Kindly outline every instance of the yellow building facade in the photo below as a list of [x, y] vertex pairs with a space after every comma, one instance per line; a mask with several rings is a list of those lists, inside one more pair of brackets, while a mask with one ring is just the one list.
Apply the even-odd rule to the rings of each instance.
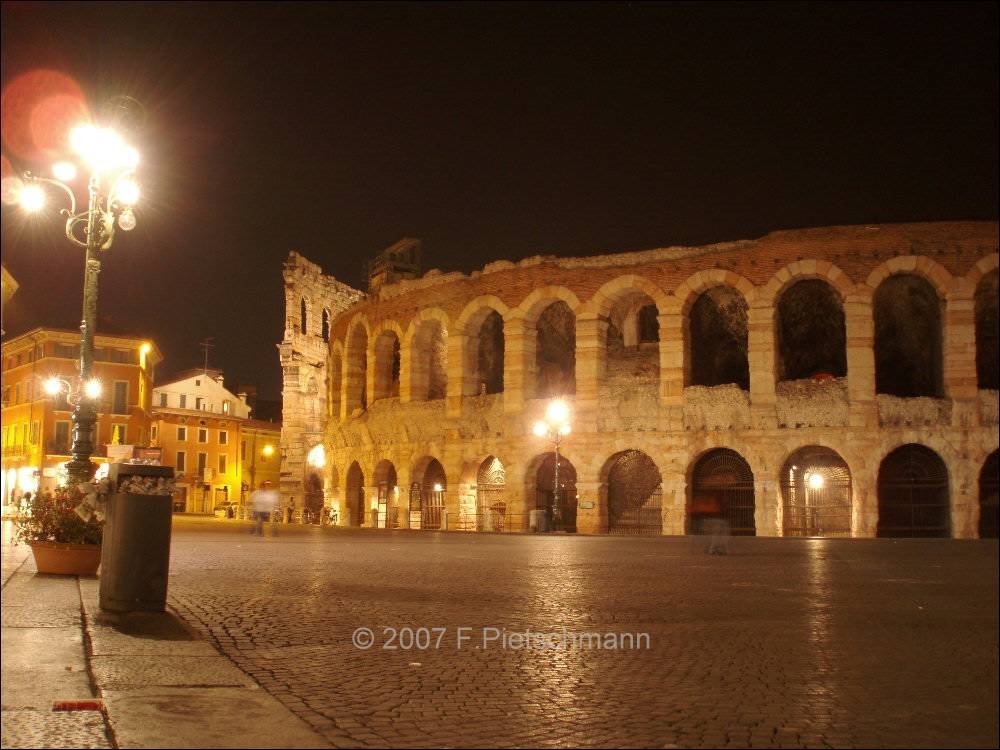
[[[79, 355], [79, 331], [39, 327], [3, 343], [0, 364], [2, 371], [2, 494], [4, 506], [9, 506], [14, 496], [24, 492], [52, 489], [61, 482], [65, 463], [71, 457], [73, 404], [64, 392], [54, 396], [47, 394], [43, 385], [49, 378], [58, 377], [78, 389]], [[93, 374], [102, 384], [96, 428], [94, 462], [105, 464], [108, 444], [147, 446], [150, 440], [152, 387], [156, 365], [163, 359], [159, 350], [150, 339], [127, 336], [114, 336], [99, 333], [95, 336]]]

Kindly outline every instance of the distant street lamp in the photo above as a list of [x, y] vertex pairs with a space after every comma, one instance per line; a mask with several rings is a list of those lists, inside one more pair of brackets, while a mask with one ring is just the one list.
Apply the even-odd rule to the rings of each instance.
[[554, 442], [555, 454], [554, 487], [552, 513], [552, 531], [561, 520], [559, 478], [560, 450], [562, 436], [570, 435], [569, 408], [565, 402], [557, 399], [551, 402], [546, 411], [545, 419], [535, 423], [533, 431], [537, 437], [546, 438]]
[[[66, 463], [70, 484], [90, 481], [96, 468], [90, 461], [95, 449], [96, 402], [100, 395], [100, 385], [92, 376], [93, 354], [98, 294], [99, 254], [112, 246], [116, 225], [125, 232], [134, 229], [136, 222], [132, 207], [139, 200], [139, 187], [132, 177], [139, 161], [139, 152], [124, 143], [114, 130], [81, 124], [70, 133], [70, 144], [89, 168], [90, 174], [88, 186], [89, 202], [87, 210], [78, 212], [75, 193], [68, 183], [77, 178], [77, 166], [68, 160], [53, 164], [53, 178], [39, 177], [28, 172], [24, 174], [26, 183], [20, 192], [19, 201], [24, 210], [36, 213], [46, 204], [45, 186], [53, 185], [68, 195], [70, 207], [59, 212], [66, 217], [65, 234], [70, 242], [86, 250], [79, 368], [79, 387], [75, 398], [72, 460]], [[67, 394], [72, 391], [66, 381], [53, 382], [45, 386], [53, 396], [65, 387]], [[78, 228], [83, 225], [82, 238]]]

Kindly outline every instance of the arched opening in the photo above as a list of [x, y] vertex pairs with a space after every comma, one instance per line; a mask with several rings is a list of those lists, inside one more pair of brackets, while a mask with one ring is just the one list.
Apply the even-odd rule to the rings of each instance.
[[303, 334], [307, 334], [307, 306], [304, 298], [300, 298], [300, 332]]
[[998, 464], [998, 452], [994, 451], [985, 461], [979, 477], [979, 497], [980, 509], [979, 532], [980, 538], [998, 538], [998, 487], [1000, 468]]
[[368, 337], [367, 332], [363, 326], [357, 325], [350, 334], [347, 343], [347, 385], [346, 389], [347, 413], [349, 417], [354, 410], [367, 408], [367, 355]]
[[419, 528], [435, 530], [441, 528], [443, 511], [445, 507], [445, 494], [447, 487], [447, 479], [442, 465], [437, 459], [428, 457], [421, 460], [414, 468], [413, 475], [415, 479], [410, 488], [410, 500], [411, 528], [415, 528], [414, 519], [419, 516]]
[[480, 325], [476, 342], [476, 378], [475, 382], [478, 394], [491, 394], [503, 392], [504, 388], [504, 330], [503, 319], [495, 310], [491, 310]]
[[324, 505], [324, 495], [322, 478], [315, 472], [309, 472], [305, 478], [304, 487], [304, 506], [305, 516], [304, 521], [307, 523], [319, 524], [321, 522]]
[[874, 295], [876, 385], [877, 393], [903, 397], [943, 397], [941, 301], [931, 284], [921, 277], [909, 273], [889, 277], [880, 284]]
[[632, 449], [618, 453], [610, 458], [605, 468], [607, 488], [608, 516], [608, 530], [610, 534], [633, 535], [662, 535], [662, 479], [659, 471], [652, 459], [641, 451]]
[[691, 495], [689, 510], [689, 533], [698, 534], [709, 533], [713, 522], [719, 520], [727, 522], [731, 534], [755, 536], [755, 504], [753, 475], [749, 465], [738, 453], [730, 449], [719, 448], [707, 452], [697, 461], [692, 472]]
[[978, 389], [999, 390], [998, 379], [1000, 379], [1000, 365], [998, 347], [998, 297], [998, 271], [995, 269], [983, 277], [977, 286], [975, 297], [976, 360]]
[[330, 314], [328, 309], [324, 309], [322, 313], [322, 337], [324, 342], [329, 342], [330, 338]]
[[420, 322], [413, 336], [411, 377], [412, 399], [420, 401], [441, 399], [445, 398], [447, 387], [447, 331], [439, 320], [429, 319]]
[[950, 537], [949, 481], [946, 466], [936, 452], [920, 444], [907, 444], [896, 449], [883, 460], [879, 468], [877, 489], [879, 513], [877, 537]]
[[359, 464], [356, 460], [351, 465], [346, 475], [345, 488], [345, 509], [348, 516], [346, 520], [347, 525], [358, 527], [363, 525], [365, 517], [365, 478]]
[[397, 334], [392, 331], [382, 331], [375, 340], [375, 367], [374, 400], [399, 396], [400, 380], [400, 342]]
[[327, 402], [330, 416], [335, 420], [339, 420], [341, 416], [342, 393], [343, 359], [339, 351], [332, 353], [327, 375], [328, 379], [328, 395]]
[[852, 497], [851, 476], [846, 462], [833, 450], [819, 446], [806, 446], [794, 452], [784, 464], [780, 477], [783, 503], [783, 528], [785, 536], [810, 537], [849, 537], [851, 533], [851, 503]]
[[778, 362], [779, 380], [783, 381], [829, 377], [845, 377], [847, 373], [846, 354], [846, 327], [842, 301], [836, 290], [826, 281], [819, 279], [804, 279], [794, 283], [784, 290], [778, 302], [776, 328], [778, 344]]
[[534, 471], [528, 471], [529, 483], [527, 497], [534, 495], [534, 509], [545, 510], [549, 530], [576, 533], [577, 499], [576, 481], [577, 477], [575, 468], [569, 460], [561, 455], [558, 464], [558, 486], [559, 490], [558, 517], [554, 516], [555, 502], [556, 460], [554, 451], [536, 457], [532, 464]]
[[611, 306], [607, 318], [606, 365], [608, 378], [626, 378], [630, 380], [659, 381], [659, 336], [658, 309], [652, 298], [647, 294], [630, 288], [619, 295]]
[[507, 506], [505, 498], [506, 475], [504, 467], [500, 459], [494, 456], [489, 456], [480, 464], [476, 477], [476, 497], [477, 519], [476, 529], [480, 531], [495, 531], [500, 532], [511, 529], [507, 527]]
[[540, 398], [575, 394], [575, 316], [567, 304], [561, 300], [552, 303], [541, 313], [536, 324], [536, 336], [535, 361], [536, 382], [535, 397]]
[[399, 528], [399, 493], [396, 470], [393, 464], [387, 460], [382, 460], [376, 466], [374, 472], [374, 478], [377, 491], [377, 528]]
[[730, 286], [720, 285], [703, 291], [691, 306], [686, 319], [686, 338], [688, 353], [687, 381], [684, 385], [712, 387], [731, 383], [749, 391], [748, 338], [748, 306], [743, 296]]

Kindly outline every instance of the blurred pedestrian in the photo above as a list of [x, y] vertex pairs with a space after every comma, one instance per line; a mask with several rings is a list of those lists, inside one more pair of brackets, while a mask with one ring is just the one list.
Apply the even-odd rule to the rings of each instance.
[[[264, 481], [260, 488], [252, 493], [250, 499], [250, 506], [254, 516], [254, 525], [249, 534], [263, 536], [263, 525], [265, 520], [270, 520], [273, 512], [277, 510], [280, 500], [278, 492], [273, 489], [271, 481]], [[277, 536], [277, 527], [272, 525], [273, 534]]]

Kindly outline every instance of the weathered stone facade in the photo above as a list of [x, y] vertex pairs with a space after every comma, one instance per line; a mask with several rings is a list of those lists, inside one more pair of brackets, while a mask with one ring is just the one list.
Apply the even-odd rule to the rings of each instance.
[[[980, 534], [980, 474], [989, 455], [997, 449], [997, 391], [977, 386], [988, 381], [977, 369], [976, 290], [998, 272], [996, 222], [947, 223], [838, 227], [775, 232], [757, 240], [576, 258], [533, 257], [518, 263], [498, 261], [473, 274], [430, 272], [417, 279], [384, 286], [369, 299], [329, 286], [337, 296], [328, 353], [319, 338], [296, 336], [294, 293], [288, 297], [290, 332], [282, 346], [289, 439], [282, 489], [294, 495], [306, 443], [323, 439], [326, 447], [325, 488], [342, 524], [429, 525], [414, 508], [442, 502], [448, 528], [526, 528], [528, 511], [545, 506], [551, 445], [531, 432], [553, 395], [561, 392], [572, 410], [572, 433], [563, 440], [561, 476], [575, 478], [564, 513], [581, 533], [643, 533], [650, 525], [633, 519], [656, 513], [655, 531], [678, 535], [696, 530], [705, 501], [748, 505], [744, 531], [761, 535], [836, 533], [811, 524], [804, 533], [789, 520], [811, 502], [790, 498], [811, 480], [815, 504], [825, 481], [843, 488], [844, 520], [840, 535], [872, 536], [902, 524], [922, 534], [919, 506], [906, 505], [911, 521], [887, 519], [901, 465], [921, 467], [910, 445], [928, 447], [940, 460], [945, 534], [965, 538]], [[699, 331], [726, 331], [725, 351], [691, 335], [690, 312], [706, 291], [727, 286], [719, 325], [699, 322]], [[895, 326], [922, 311], [921, 331], [937, 331], [924, 352], [902, 348], [890, 367], [884, 355]], [[284, 273], [289, 290], [316, 278], [317, 301], [327, 289], [317, 268], [295, 255]], [[909, 356], [937, 356], [936, 371], [917, 383], [928, 391], [910, 395], [905, 374]], [[654, 489], [633, 502], [638, 479], [622, 485], [623, 466], [655, 466]], [[822, 290], [813, 310], [807, 293], [790, 311], [782, 298], [801, 281]], [[833, 457], [829, 466], [798, 467], [793, 462], [817, 446]], [[915, 291], [879, 297], [884, 281], [912, 276]], [[707, 477], [702, 467], [709, 456], [730, 469]], [[503, 319], [500, 345], [486, 322]], [[312, 376], [324, 392], [312, 395], [303, 383]], [[484, 369], [502, 360], [502, 379]], [[815, 356], [798, 357], [802, 346], [816, 346]]]
[[286, 305], [284, 338], [278, 348], [283, 375], [280, 488], [283, 507], [304, 508], [305, 480], [310, 469], [306, 461], [309, 450], [321, 443], [327, 422], [326, 405], [327, 361], [331, 327], [336, 317], [365, 298], [363, 293], [322, 273], [320, 267], [293, 251], [285, 262], [283, 272]]

